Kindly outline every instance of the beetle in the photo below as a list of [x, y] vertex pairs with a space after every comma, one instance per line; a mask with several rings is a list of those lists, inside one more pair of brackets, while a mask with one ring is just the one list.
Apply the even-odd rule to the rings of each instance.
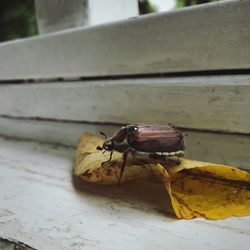
[[110, 151], [110, 156], [108, 160], [102, 163], [102, 166], [107, 163], [111, 161], [112, 157], [113, 151], [117, 151], [123, 154], [122, 162], [120, 168], [120, 175], [118, 183], [119, 185], [127, 162], [128, 153], [130, 152], [134, 155], [144, 155], [152, 159], [156, 159], [166, 161], [172, 157], [177, 157], [177, 161], [174, 160], [177, 164], [180, 163], [178, 159], [184, 155], [184, 148], [185, 150], [184, 139], [182, 133], [177, 128], [172, 125], [156, 125], [136, 124], [134, 125], [128, 125], [123, 127], [111, 137], [109, 139], [103, 132], [99, 132], [106, 138], [102, 146], [97, 146], [96, 150], [104, 150], [103, 154], [107, 151]]

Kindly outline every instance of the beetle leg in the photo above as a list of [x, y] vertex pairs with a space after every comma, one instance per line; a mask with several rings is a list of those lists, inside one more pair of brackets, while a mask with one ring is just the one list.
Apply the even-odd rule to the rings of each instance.
[[181, 161], [179, 158], [175, 157], [171, 157], [171, 158], [164, 155], [153, 154], [149, 154], [149, 158], [152, 160], [154, 161], [152, 162], [158, 163], [162, 163], [168, 165], [170, 167], [178, 165], [182, 162]]
[[103, 167], [106, 163], [110, 162], [112, 158], [113, 151], [111, 151], [110, 154], [110, 156], [108, 160], [104, 162], [102, 162], [101, 166]]
[[181, 159], [180, 159], [176, 157], [174, 158], [167, 158], [166, 161], [171, 163], [175, 165], [179, 165], [181, 163]]
[[120, 176], [118, 181], [118, 185], [120, 185], [120, 183], [122, 176], [123, 173], [127, 162], [127, 156], [129, 151], [128, 150], [124, 152], [123, 155], [123, 160], [121, 164], [120, 171]]

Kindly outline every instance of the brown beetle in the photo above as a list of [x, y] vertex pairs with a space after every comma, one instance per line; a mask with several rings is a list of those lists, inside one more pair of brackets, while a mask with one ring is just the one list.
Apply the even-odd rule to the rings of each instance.
[[145, 155], [152, 159], [157, 159], [166, 160], [171, 157], [175, 156], [179, 158], [184, 155], [184, 139], [182, 133], [172, 125], [153, 125], [137, 124], [133, 125], [128, 125], [123, 127], [112, 137], [108, 138], [105, 134], [101, 132], [101, 133], [106, 139], [104, 142], [102, 147], [98, 146], [96, 150], [101, 150], [110, 151], [110, 157], [108, 161], [102, 163], [102, 165], [112, 160], [113, 150], [123, 153], [123, 160], [121, 164], [120, 171], [120, 175], [119, 179], [118, 184], [120, 183], [123, 172], [126, 165], [128, 153], [131, 152], [135, 155]]

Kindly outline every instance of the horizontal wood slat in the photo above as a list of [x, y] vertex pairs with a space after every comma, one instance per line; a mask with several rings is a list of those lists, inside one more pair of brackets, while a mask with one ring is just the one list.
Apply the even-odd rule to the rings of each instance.
[[0, 58], [1, 62], [0, 73], [0, 80], [39, 78], [104, 76], [121, 75], [146, 74], [212, 70], [250, 69], [250, 31], [249, 27], [250, 19], [249, 11], [250, 7], [250, 1], [246, 0], [239, 1], [233, 0], [225, 1], [158, 14], [148, 15], [142, 17], [129, 19], [125, 21], [86, 28], [80, 28], [19, 41], [4, 43], [0, 45]]
[[179, 78], [145, 79], [115, 80], [89, 81], [75, 82], [53, 83], [0, 85], [0, 116], [23, 117], [36, 117], [46, 119], [52, 119], [74, 121], [101, 122], [124, 123], [166, 123], [170, 122], [180, 127], [195, 129], [199, 129], [236, 132], [239, 133], [250, 133], [250, 75], [243, 75], [241, 76], [187, 77]]
[[[3, 135], [11, 138], [29, 140], [34, 140], [59, 144], [67, 146], [76, 147], [79, 137], [82, 132], [90, 132], [98, 135], [100, 131], [105, 132], [108, 136], [112, 136], [121, 126], [116, 126], [97, 124], [90, 124], [67, 122], [69, 123], [62, 122], [29, 120], [0, 118], [0, 136]], [[247, 169], [250, 169], [250, 156], [249, 152], [250, 146], [250, 135], [241, 135], [217, 133], [198, 131], [190, 131], [182, 130], [188, 135], [185, 136], [186, 148], [185, 157], [187, 158], [204, 161], [226, 164]]]

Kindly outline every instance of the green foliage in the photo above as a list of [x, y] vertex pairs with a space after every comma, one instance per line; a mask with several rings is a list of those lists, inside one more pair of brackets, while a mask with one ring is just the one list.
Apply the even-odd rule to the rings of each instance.
[[34, 0], [0, 0], [0, 41], [3, 41], [32, 36], [37, 34], [37, 29], [35, 13], [34, 6]]
[[149, 13], [157, 12], [157, 7], [155, 6], [151, 3], [150, 2], [149, 0], [139, 0], [139, 14], [141, 15]]
[[[35, 6], [34, 0], [0, 0], [0, 42], [15, 39], [27, 37], [36, 35], [38, 33], [36, 21], [35, 10]], [[152, 4], [149, 0], [139, 0], [139, 10], [140, 14], [145, 14], [155, 12], [157, 12], [157, 7]], [[215, 0], [176, 0], [176, 8], [181, 7], [208, 2], [217, 1]]]
[[207, 3], [217, 1], [219, 0], [176, 0], [176, 8], [180, 8], [182, 7], [194, 5]]

